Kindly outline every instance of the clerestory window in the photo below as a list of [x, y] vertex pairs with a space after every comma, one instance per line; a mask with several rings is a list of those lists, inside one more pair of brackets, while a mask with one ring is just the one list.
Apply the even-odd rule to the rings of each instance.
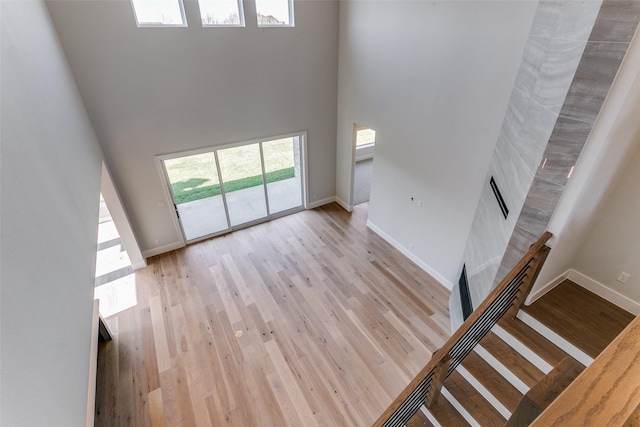
[[139, 27], [186, 27], [187, 24], [182, 0], [131, 0], [137, 25]]
[[[187, 27], [187, 23], [184, 9], [183, 0], [131, 0], [137, 27]], [[203, 27], [245, 27], [245, 20], [242, 0], [198, 0], [198, 4]], [[293, 0], [255, 0], [256, 4], [257, 27], [294, 27], [294, 15]]]
[[293, 0], [256, 0], [256, 5], [257, 21], [258, 27], [294, 27], [294, 21]]
[[242, 0], [198, 0], [202, 24], [205, 27], [215, 27], [219, 26], [236, 27], [244, 27], [245, 24]]

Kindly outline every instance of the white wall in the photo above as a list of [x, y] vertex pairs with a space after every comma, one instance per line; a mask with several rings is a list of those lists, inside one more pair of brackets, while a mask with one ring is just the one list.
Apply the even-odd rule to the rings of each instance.
[[9, 427], [70, 426], [85, 425], [88, 384], [100, 181], [102, 156], [43, 2], [39, 1], [0, 2], [2, 50], [1, 91], [1, 148], [0, 211], [1, 354], [0, 425]]
[[304, 130], [308, 131], [309, 184], [311, 201], [335, 196], [335, 142], [337, 79], [338, 3], [334, 1], [296, 1], [295, 6], [295, 28], [256, 28], [254, 1], [244, 2], [247, 28], [201, 28], [197, 1], [184, 1], [189, 28], [136, 28], [129, 0], [105, 1], [51, 1], [48, 5], [109, 167], [143, 251], [172, 247], [179, 241], [179, 231], [173, 226], [171, 207], [157, 205], [166, 199], [154, 159], [158, 155]]
[[340, 39], [338, 115], [337, 197], [351, 204], [351, 171], [353, 159], [352, 132], [354, 122], [376, 129], [376, 162], [372, 184], [369, 218], [371, 223], [448, 286], [456, 280], [464, 248], [480, 194], [538, 2], [469, 1], [465, 2], [343, 1], [340, 10]]
[[114, 184], [110, 173], [103, 161], [102, 167], [101, 180], [101, 192], [108, 210], [110, 216], [117, 230], [129, 258], [134, 269], [140, 269], [146, 267], [147, 263], [141, 251], [135, 235], [133, 231], [125, 209], [122, 203], [117, 189]]
[[[640, 39], [637, 32], [629, 47], [627, 54], [587, 143], [547, 228], [555, 235], [551, 241], [552, 249], [534, 288], [534, 294], [540, 295], [547, 286], [554, 283], [554, 279], [562, 275], [570, 268], [575, 268], [580, 252], [588, 239], [591, 246], [598, 242], [589, 236], [599, 218], [605, 218], [610, 207], [608, 198], [619, 192], [617, 186], [626, 172], [634, 153], [640, 143], [640, 123], [638, 119], [640, 112]], [[627, 215], [616, 220], [618, 229], [628, 229], [632, 236], [636, 226], [637, 218]], [[599, 262], [594, 260], [594, 265], [590, 267], [601, 272], [604, 283], [608, 283], [610, 279], [606, 264], [613, 261], [609, 258], [603, 259]], [[610, 239], [603, 243], [606, 250], [617, 252], [624, 247], [625, 242], [615, 242]], [[613, 263], [619, 266], [624, 262], [624, 256]], [[626, 291], [636, 287], [632, 284], [627, 286]]]
[[[637, 140], [635, 152], [631, 157], [630, 163], [627, 167], [616, 186], [604, 201], [604, 209], [579, 251], [573, 264], [575, 269], [620, 294], [621, 294], [640, 304], [640, 221], [638, 215], [640, 211], [640, 133]], [[615, 281], [621, 271], [629, 272], [632, 276], [626, 285]]]

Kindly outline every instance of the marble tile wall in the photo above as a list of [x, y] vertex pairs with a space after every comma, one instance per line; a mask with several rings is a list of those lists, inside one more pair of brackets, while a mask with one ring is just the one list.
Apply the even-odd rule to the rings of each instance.
[[509, 242], [494, 283], [498, 283], [518, 261], [528, 248], [545, 230], [569, 178], [569, 173], [576, 162], [589, 135], [602, 106], [640, 20], [640, 1], [605, 0], [601, 7], [579, 64], [540, 164]]
[[[507, 267], [510, 256], [504, 256], [510, 242], [517, 246], [521, 240], [513, 241], [514, 229], [529, 230], [521, 221], [521, 212], [528, 214], [527, 223], [534, 220], [539, 213], [526, 211], [528, 206], [549, 208], [546, 193], [559, 190], [544, 183], [535, 184], [538, 191], [530, 200], [529, 194], [538, 174], [542, 159], [547, 156], [549, 141], [557, 133], [559, 138], [571, 139], [576, 137], [566, 135], [574, 129], [581, 129], [577, 123], [563, 122], [561, 129], [555, 129], [563, 112], [562, 120], [575, 118], [567, 115], [565, 110], [569, 96], [579, 99], [585, 91], [575, 90], [574, 84], [585, 55], [591, 54], [590, 35], [597, 30], [604, 34], [618, 33], [595, 18], [604, 19], [602, 1], [584, 1], [544, 0], [539, 3], [513, 90], [483, 188], [463, 257], [466, 266], [473, 305], [477, 307], [493, 288], [502, 266]], [[493, 175], [510, 211], [505, 221], [488, 182]], [[450, 303], [451, 326], [456, 329], [462, 321], [461, 307], [454, 291]], [[550, 162], [545, 173], [561, 175], [565, 163], [574, 159], [570, 156]], [[617, 8], [607, 6], [607, 19], [615, 23], [621, 18]], [[538, 203], [528, 205], [527, 201]]]

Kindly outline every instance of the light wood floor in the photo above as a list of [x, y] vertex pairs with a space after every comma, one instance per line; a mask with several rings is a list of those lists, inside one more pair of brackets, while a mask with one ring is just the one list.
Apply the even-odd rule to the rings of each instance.
[[448, 291], [366, 227], [367, 205], [359, 205], [351, 215], [333, 204], [315, 210], [306, 211], [204, 242], [150, 260], [149, 267], [136, 273], [137, 305], [106, 319], [116, 339], [101, 346], [99, 357], [96, 426], [172, 426], [369, 426], [449, 336]]

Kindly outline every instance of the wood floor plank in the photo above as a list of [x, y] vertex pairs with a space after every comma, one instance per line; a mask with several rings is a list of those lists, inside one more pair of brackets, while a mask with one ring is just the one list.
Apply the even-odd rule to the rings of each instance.
[[424, 413], [420, 410], [406, 423], [406, 427], [433, 427], [433, 425], [428, 419]]
[[522, 381], [528, 386], [532, 387], [544, 377], [544, 373], [521, 355], [515, 351], [507, 344], [498, 337], [491, 331], [480, 341], [480, 345], [490, 353], [505, 366]]
[[473, 351], [465, 358], [462, 364], [480, 383], [510, 411], [514, 411], [523, 395], [507, 380], [500, 374], [488, 363]]
[[284, 390], [293, 405], [294, 410], [297, 412], [302, 425], [317, 425], [313, 416], [313, 412], [310, 407], [291, 369], [288, 365], [287, 360], [292, 356], [283, 354], [276, 341], [272, 340], [264, 344], [273, 363], [274, 362], [279, 379], [289, 386]]
[[159, 295], [151, 298], [150, 305], [150, 311], [152, 322], [152, 330], [154, 338], [156, 359], [157, 366], [160, 373], [167, 371], [171, 365], [169, 347], [167, 342], [161, 304], [161, 298]]
[[441, 426], [446, 426], [465, 427], [470, 425], [466, 420], [453, 406], [449, 401], [442, 396], [439, 397], [428, 409]]
[[[565, 280], [532, 304], [522, 307], [524, 311], [543, 322], [544, 324], [592, 357], [597, 357], [622, 331], [635, 317], [631, 314], [569, 280]], [[579, 304], [572, 303], [580, 300]]]
[[163, 410], [162, 397], [162, 391], [159, 387], [149, 393], [149, 402], [150, 424], [151, 427], [165, 427], [165, 419]]
[[379, 416], [447, 338], [449, 291], [366, 227], [367, 205], [358, 206], [351, 214], [333, 203], [189, 246], [183, 249], [149, 259], [149, 267], [135, 272], [138, 304], [105, 320], [115, 333], [113, 342], [100, 346], [96, 414], [96, 426], [317, 426], [368, 426]]
[[511, 335], [530, 349], [552, 366], [556, 366], [560, 362], [569, 355], [540, 334], [518, 319], [511, 319], [504, 317], [498, 324]]
[[507, 422], [502, 415], [467, 382], [462, 375], [454, 370], [444, 382], [444, 386], [481, 426], [501, 426]]

